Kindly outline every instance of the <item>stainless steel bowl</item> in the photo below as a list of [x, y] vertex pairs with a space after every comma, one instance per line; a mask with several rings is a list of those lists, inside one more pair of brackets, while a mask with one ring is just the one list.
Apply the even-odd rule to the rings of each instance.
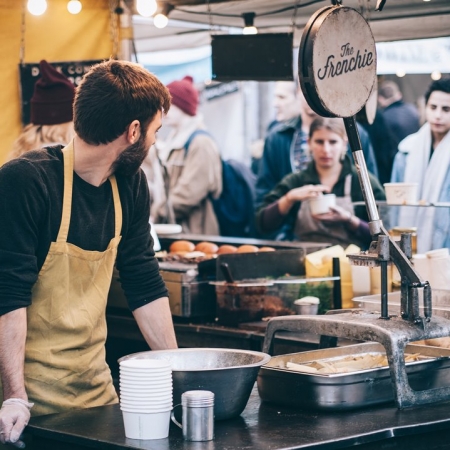
[[173, 397], [174, 405], [181, 403], [181, 394], [186, 391], [193, 390], [208, 390], [214, 392], [215, 396], [214, 407], [214, 415], [216, 420], [221, 420], [239, 416], [246, 406], [260, 367], [268, 362], [271, 356], [266, 353], [244, 350], [209, 348], [189, 348], [185, 349], [164, 350], [143, 352], [128, 355], [119, 359], [119, 363], [128, 359], [161, 359], [170, 361], [172, 367], [173, 383]]

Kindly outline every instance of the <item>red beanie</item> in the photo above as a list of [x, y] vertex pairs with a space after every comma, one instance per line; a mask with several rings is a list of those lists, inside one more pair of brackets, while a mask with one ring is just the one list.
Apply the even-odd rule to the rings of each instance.
[[193, 82], [193, 78], [190, 76], [185, 76], [182, 80], [170, 82], [167, 86], [172, 98], [172, 103], [178, 107], [184, 112], [189, 115], [194, 116], [196, 115], [197, 109], [199, 102], [199, 98], [198, 91], [194, 87]]
[[30, 122], [37, 125], [53, 125], [73, 121], [73, 116], [72, 106], [75, 93], [75, 88], [72, 82], [66, 76], [59, 72], [45, 60], [40, 61], [40, 72], [41, 76], [34, 86], [34, 92], [30, 102]]

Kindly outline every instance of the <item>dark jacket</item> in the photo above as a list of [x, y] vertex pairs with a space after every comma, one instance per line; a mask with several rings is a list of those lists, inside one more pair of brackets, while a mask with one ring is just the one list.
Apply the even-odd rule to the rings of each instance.
[[[258, 176], [256, 186], [256, 204], [259, 205], [263, 202], [265, 196], [287, 175], [293, 172], [293, 154], [292, 143], [295, 132], [301, 128], [301, 119], [299, 117], [288, 121], [281, 123], [274, 127], [265, 139], [264, 150], [260, 163]], [[368, 170], [377, 177], [378, 173], [373, 149], [367, 132], [358, 123], [358, 130], [360, 134], [362, 148]], [[351, 149], [349, 148], [348, 152], [351, 157]]]
[[[288, 192], [293, 189], [310, 184], [320, 184], [320, 179], [313, 160], [304, 171], [289, 174], [265, 197], [263, 202], [258, 209], [256, 216], [256, 223], [259, 230], [263, 235], [261, 228], [262, 215], [265, 208], [277, 201]], [[331, 192], [340, 197], [344, 196], [345, 179], [348, 174], [352, 174], [351, 193], [351, 197], [353, 202], [363, 201], [363, 196], [356, 169], [347, 155], [343, 162], [342, 169], [338, 179]], [[297, 202], [286, 216], [283, 225], [283, 231], [292, 239], [296, 219], [300, 206], [301, 202]], [[385, 200], [385, 194], [383, 189], [377, 179], [371, 174], [369, 174], [371, 184], [374, 194], [375, 200]], [[361, 219], [367, 222], [368, 218], [367, 212], [365, 206], [355, 206], [355, 215]]]
[[386, 107], [382, 112], [382, 114], [391, 130], [395, 138], [395, 146], [398, 147], [398, 144], [406, 137], [418, 131], [420, 127], [419, 119], [419, 115], [416, 108], [412, 104], [403, 102], [402, 99]]

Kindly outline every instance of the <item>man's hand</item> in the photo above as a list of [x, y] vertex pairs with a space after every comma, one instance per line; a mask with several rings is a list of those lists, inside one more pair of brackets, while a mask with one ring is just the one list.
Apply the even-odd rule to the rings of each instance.
[[30, 418], [30, 411], [33, 405], [33, 404], [19, 398], [11, 398], [5, 401], [4, 401], [0, 411], [0, 442], [4, 444], [11, 444], [18, 448], [24, 448], [25, 444], [19, 439]]

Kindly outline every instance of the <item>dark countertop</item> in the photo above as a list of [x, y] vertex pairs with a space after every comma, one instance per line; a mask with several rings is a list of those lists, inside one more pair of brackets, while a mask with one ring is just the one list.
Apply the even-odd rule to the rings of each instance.
[[240, 418], [215, 422], [215, 440], [207, 442], [187, 442], [183, 440], [181, 430], [171, 423], [169, 438], [160, 440], [140, 441], [125, 438], [121, 413], [118, 405], [114, 405], [33, 418], [27, 429], [33, 436], [33, 448], [50, 450], [115, 449], [176, 450], [287, 450], [302, 449], [327, 450], [353, 448], [360, 450], [397, 449], [431, 450], [448, 448], [448, 438], [450, 431], [450, 402], [436, 404], [398, 411], [393, 404], [349, 412], [306, 412], [262, 403], [255, 388], [246, 407]]

